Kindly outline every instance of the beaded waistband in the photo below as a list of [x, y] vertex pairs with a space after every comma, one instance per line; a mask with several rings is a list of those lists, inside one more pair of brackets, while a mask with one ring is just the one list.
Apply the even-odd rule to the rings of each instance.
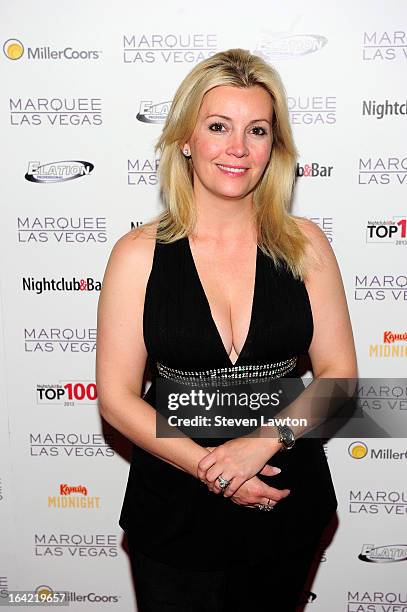
[[172, 380], [176, 382], [199, 386], [227, 385], [243, 383], [265, 382], [268, 379], [274, 379], [282, 377], [294, 369], [297, 363], [297, 356], [282, 361], [256, 365], [242, 365], [204, 370], [182, 370], [169, 367], [157, 361], [156, 363], [158, 372], [161, 377]]

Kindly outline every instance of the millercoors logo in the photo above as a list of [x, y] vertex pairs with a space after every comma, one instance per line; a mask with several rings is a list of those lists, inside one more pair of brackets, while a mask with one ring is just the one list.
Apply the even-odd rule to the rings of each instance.
[[366, 457], [368, 451], [367, 447], [365, 443], [360, 441], [354, 441], [348, 448], [348, 452], [351, 457], [355, 459], [361, 459], [365, 457]]

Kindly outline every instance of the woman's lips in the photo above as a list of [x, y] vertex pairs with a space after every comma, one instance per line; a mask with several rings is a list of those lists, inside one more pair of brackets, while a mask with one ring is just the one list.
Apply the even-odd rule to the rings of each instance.
[[221, 172], [229, 176], [236, 177], [242, 176], [246, 174], [248, 168], [244, 167], [226, 166], [219, 164], [217, 164], [217, 165]]

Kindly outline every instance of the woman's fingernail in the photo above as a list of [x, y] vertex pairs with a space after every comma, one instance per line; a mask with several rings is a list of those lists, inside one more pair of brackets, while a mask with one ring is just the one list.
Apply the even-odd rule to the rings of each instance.
[[273, 467], [273, 471], [275, 475], [276, 473], [276, 475], [280, 473], [281, 471], [281, 469], [277, 467]]

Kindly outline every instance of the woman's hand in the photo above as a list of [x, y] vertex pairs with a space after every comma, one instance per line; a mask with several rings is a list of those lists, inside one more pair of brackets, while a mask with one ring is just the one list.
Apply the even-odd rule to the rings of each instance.
[[[238, 490], [230, 499], [237, 504], [255, 508], [259, 504], [265, 504], [274, 507], [280, 500], [286, 498], [290, 493], [290, 489], [285, 489], [281, 490], [269, 486], [256, 476], [254, 476], [243, 484]], [[266, 464], [259, 474], [267, 476], [274, 476], [281, 472], [280, 468]], [[205, 447], [211, 452], [218, 447]], [[207, 487], [211, 490], [213, 489], [213, 483]]]
[[[227, 442], [215, 448], [198, 463], [197, 474], [199, 479], [206, 484], [215, 493], [222, 493], [226, 497], [230, 497], [246, 482], [262, 470], [267, 462], [281, 447], [277, 444], [273, 447], [271, 438], [265, 439], [242, 437]], [[231, 483], [225, 489], [221, 488], [217, 479], [220, 475]]]
[[[259, 504], [268, 505], [273, 507], [280, 501], [290, 494], [290, 490], [286, 489], [282, 490], [271, 487], [262, 481], [257, 477], [256, 475], [242, 484], [234, 495], [232, 495], [230, 499], [237, 504], [255, 508]], [[271, 466], [266, 466], [272, 470], [279, 469]], [[268, 472], [264, 475], [275, 475]]]

